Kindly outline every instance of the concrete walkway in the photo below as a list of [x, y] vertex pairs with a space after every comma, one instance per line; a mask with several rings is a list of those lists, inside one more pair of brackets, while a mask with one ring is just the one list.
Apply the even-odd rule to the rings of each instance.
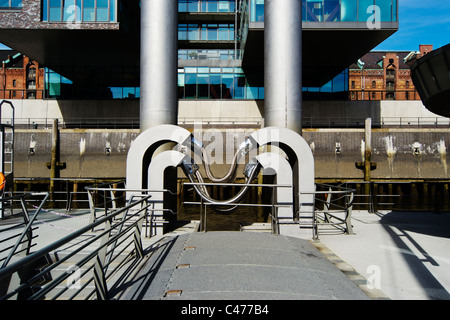
[[119, 299], [132, 300], [212, 300], [302, 300], [306, 299], [321, 300], [366, 300], [370, 298], [351, 280], [334, 265], [307, 240], [262, 233], [230, 232], [210, 232], [206, 233], [192, 233], [174, 237], [167, 237], [155, 244], [154, 250], [148, 253], [139, 271], [129, 277], [115, 297]]
[[332, 235], [320, 235], [320, 242], [336, 255], [350, 265], [360, 274], [367, 279], [393, 300], [419, 300], [450, 299], [450, 213], [382, 211], [372, 215], [366, 211], [353, 211], [352, 222], [355, 235], [336, 234]]
[[[312, 241], [310, 230], [301, 236], [292, 237], [248, 232], [220, 232], [194, 233], [194, 228], [182, 228], [179, 233], [144, 240], [147, 256], [134, 272], [130, 273], [113, 295], [117, 299], [286, 299], [382, 299], [387, 297], [396, 300], [413, 299], [417, 300], [450, 299], [450, 213], [410, 212], [380, 212], [372, 215], [366, 211], [354, 211], [352, 223], [356, 235], [333, 234], [327, 235], [321, 234], [318, 242]], [[47, 245], [87, 224], [89, 220], [87, 212], [71, 212], [72, 218], [43, 214], [37, 231], [39, 242], [37, 248]]]

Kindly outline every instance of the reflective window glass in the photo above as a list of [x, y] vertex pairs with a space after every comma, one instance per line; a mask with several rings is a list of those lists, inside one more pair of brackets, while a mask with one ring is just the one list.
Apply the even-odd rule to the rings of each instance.
[[218, 12], [218, 2], [216, 1], [208, 1], [208, 12]]
[[193, 99], [197, 98], [197, 74], [193, 74], [187, 73], [185, 75], [185, 98], [188, 99]]
[[250, 12], [251, 16], [250, 20], [253, 22], [257, 22], [264, 21], [264, 0], [251, 0], [251, 4]]
[[374, 12], [374, 0], [359, 0], [358, 9], [358, 21], [363, 22], [365, 22], [369, 20], [369, 18], [373, 16]]
[[210, 98], [213, 99], [221, 99], [221, 75], [219, 74], [211, 74], [210, 77]]
[[380, 17], [382, 22], [390, 21], [394, 20], [392, 18], [392, 9], [393, 11], [392, 2], [394, 0], [376, 0], [376, 4], [380, 9]]
[[234, 78], [234, 83], [233, 87], [234, 91], [233, 98], [236, 99], [244, 99], [245, 97], [245, 76], [242, 74], [236, 74]]
[[11, 7], [13, 8], [17, 8], [22, 7], [22, 0], [11, 0]]
[[340, 21], [340, 5], [339, 0], [324, 0], [324, 21], [328, 21], [333, 22]]
[[306, 8], [307, 12], [307, 21], [309, 21], [318, 22], [323, 21], [323, 5], [322, 0], [307, 0], [307, 4]]
[[233, 74], [222, 74], [222, 99], [233, 99], [232, 92], [234, 81], [234, 79]]
[[198, 98], [201, 99], [207, 99], [209, 96], [209, 74], [199, 74], [197, 75], [198, 93]]
[[357, 0], [341, 0], [341, 21], [357, 21], [357, 12], [358, 4]]

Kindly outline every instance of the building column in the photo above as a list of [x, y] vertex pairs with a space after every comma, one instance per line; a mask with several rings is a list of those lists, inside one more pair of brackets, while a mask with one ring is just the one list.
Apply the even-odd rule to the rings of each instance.
[[266, 127], [272, 126], [288, 128], [300, 134], [302, 129], [302, 16], [302, 0], [265, 0], [264, 44], [265, 48], [265, 60], [264, 64], [265, 72], [265, 107], [264, 114]]
[[141, 81], [140, 96], [140, 127], [142, 131], [161, 124], [177, 124], [178, 110], [177, 81], [177, 39], [178, 23], [177, 19], [178, 9], [178, 0], [146, 0], [141, 2], [141, 47], [140, 70]]

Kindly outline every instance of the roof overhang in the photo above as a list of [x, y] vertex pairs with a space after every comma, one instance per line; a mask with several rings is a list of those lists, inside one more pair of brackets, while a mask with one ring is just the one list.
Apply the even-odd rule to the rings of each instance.
[[[398, 30], [398, 22], [383, 22], [380, 29], [368, 29], [366, 23], [356, 22], [332, 22], [328, 23], [320, 22], [304, 22], [302, 35], [303, 55], [303, 85], [316, 87], [324, 85], [349, 66], [386, 39]], [[264, 71], [264, 22], [251, 22], [249, 28], [248, 37], [244, 48], [243, 65], [244, 69], [253, 75], [253, 82], [263, 83]]]

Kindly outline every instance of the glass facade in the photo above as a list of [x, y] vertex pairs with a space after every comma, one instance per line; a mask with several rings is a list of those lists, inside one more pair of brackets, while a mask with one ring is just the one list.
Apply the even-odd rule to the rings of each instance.
[[[219, 99], [256, 100], [260, 100], [264, 99], [264, 86], [255, 86], [251, 84], [245, 75], [242, 68], [222, 67], [185, 67], [184, 69], [180, 68], [178, 72], [178, 85], [179, 99]], [[348, 68], [322, 87], [303, 87], [304, 99], [348, 99]]]
[[178, 24], [178, 40], [201, 41], [235, 41], [235, 35], [234, 24]]
[[220, 12], [224, 12], [228, 13], [235, 12], [236, 7], [235, 4], [235, 0], [178, 0], [178, 12], [201, 12], [205, 13], [209, 12], [214, 13]]
[[264, 99], [264, 87], [252, 87], [248, 82], [242, 69], [230, 67], [186, 67], [183, 69], [179, 69], [178, 78], [179, 99]]
[[5, 9], [21, 9], [22, 7], [22, 0], [0, 0], [0, 10]]
[[[374, 14], [374, 6], [379, 7], [379, 18], [380, 22], [384, 22], [397, 21], [398, 13], [398, 0], [302, 0], [302, 21], [309, 22], [367, 22]], [[250, 0], [250, 21], [255, 22], [259, 22], [264, 21], [264, 0]]]
[[178, 59], [181, 60], [231, 60], [240, 59], [240, 54], [241, 54], [240, 50], [214, 49], [209, 50], [209, 49], [179, 49], [178, 52]]
[[[45, 98], [54, 99], [132, 99], [140, 97], [139, 78], [139, 67], [127, 67], [115, 66], [100, 69], [94, 66], [76, 66], [64, 68], [61, 73], [74, 75], [73, 78], [68, 78], [61, 75], [48, 68], [45, 69]], [[119, 84], [127, 83], [128, 86], [118, 85], [114, 87], [114, 83]]]
[[73, 22], [77, 23], [86, 22], [115, 22], [116, 20], [117, 0], [43, 0], [42, 5], [42, 21], [49, 22], [64, 22], [68, 23]]
[[[228, 100], [232, 99], [239, 100], [264, 100], [264, 85], [254, 85], [247, 78], [242, 68], [234, 67], [187, 67], [178, 69], [178, 99], [219, 99]], [[45, 97], [51, 99], [134, 99], [140, 97], [140, 86], [102, 86], [102, 78], [115, 79], [119, 82], [124, 78], [134, 78], [132, 82], [137, 84], [138, 69], [123, 67], [112, 67], [108, 70], [96, 70], [89, 67], [76, 67], [78, 80], [82, 83], [84, 78], [88, 78], [97, 84], [86, 87], [80, 87], [76, 85], [77, 81], [73, 81], [47, 68], [45, 74]], [[304, 100], [313, 99], [327, 100], [332, 99], [348, 99], [348, 70], [346, 69], [323, 87], [303, 87], [303, 96]]]

